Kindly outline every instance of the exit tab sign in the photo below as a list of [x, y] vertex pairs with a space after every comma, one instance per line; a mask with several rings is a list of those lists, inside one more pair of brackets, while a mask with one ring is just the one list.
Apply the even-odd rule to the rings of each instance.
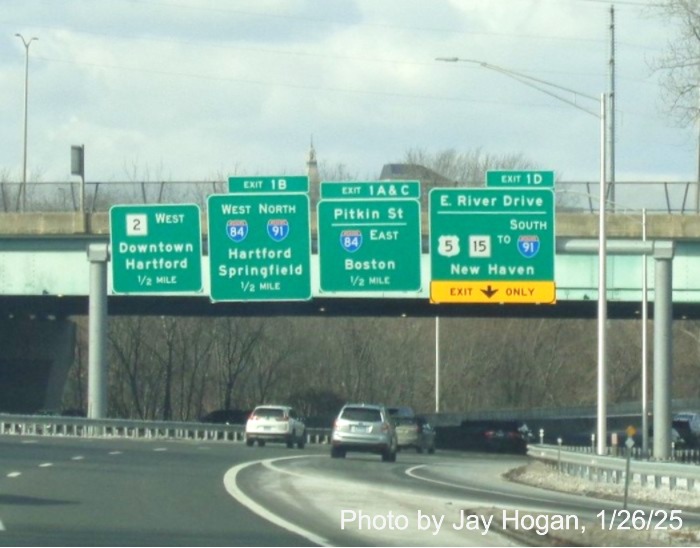
[[241, 177], [237, 176], [228, 178], [229, 192], [234, 193], [244, 193], [253, 192], [257, 193], [280, 192], [289, 192], [308, 193], [309, 189], [308, 176], [261, 176]]
[[505, 188], [510, 187], [547, 188], [554, 188], [554, 171], [527, 171], [495, 170], [486, 172], [486, 187], [501, 187]]
[[322, 181], [320, 185], [321, 190], [320, 194], [322, 199], [336, 199], [355, 198], [359, 199], [386, 198], [420, 199], [420, 182], [416, 180], [408, 181], [376, 181], [362, 182], [348, 181], [332, 182]]

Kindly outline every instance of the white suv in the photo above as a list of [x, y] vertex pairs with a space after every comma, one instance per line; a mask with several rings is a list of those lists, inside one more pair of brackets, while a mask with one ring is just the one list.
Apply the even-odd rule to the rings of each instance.
[[301, 417], [290, 406], [264, 405], [255, 408], [249, 417], [246, 424], [246, 446], [252, 446], [257, 440], [258, 446], [264, 446], [266, 441], [286, 443], [287, 447], [292, 448], [296, 442], [298, 449], [303, 449], [305, 445], [306, 433], [305, 425]]

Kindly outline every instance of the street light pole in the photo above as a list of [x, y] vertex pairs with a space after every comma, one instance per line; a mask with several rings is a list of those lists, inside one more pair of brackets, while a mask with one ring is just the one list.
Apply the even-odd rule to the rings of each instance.
[[531, 87], [556, 99], [593, 116], [599, 119], [599, 114], [592, 110], [582, 107], [580, 104], [550, 90], [555, 89], [561, 91], [598, 103], [600, 98], [585, 94], [569, 88], [496, 65], [477, 60], [454, 57], [436, 57], [435, 61], [449, 62], [454, 63], [459, 62], [473, 64], [500, 73], [525, 85]]
[[[606, 335], [607, 311], [606, 256], [606, 184], [607, 150], [607, 103], [608, 97], [604, 94], [597, 98], [562, 86], [502, 67], [473, 59], [464, 59], [456, 57], [437, 57], [437, 61], [470, 63], [502, 74], [540, 91], [600, 119], [600, 159], [599, 233], [598, 317], [597, 388], [597, 412], [596, 431], [597, 445], [596, 450], [599, 455], [607, 454], [607, 362]], [[573, 94], [600, 103], [599, 113], [583, 108], [577, 103], [547, 89], [542, 86]]]
[[26, 207], [26, 192], [27, 170], [27, 161], [28, 109], [28, 77], [29, 55], [29, 47], [32, 41], [38, 40], [38, 37], [33, 37], [26, 41], [22, 34], [16, 33], [15, 36], [21, 39], [25, 48], [25, 74], [24, 97], [24, 125], [23, 148], [23, 160], [22, 183], [20, 189], [19, 201], [21, 205], [21, 211], [25, 211]]
[[440, 413], [440, 319], [437, 315], [435, 318], [435, 413]]
[[606, 156], [607, 102], [606, 94], [602, 94], [600, 102], [601, 113], [600, 118], [601, 126], [600, 131], [601, 135], [600, 152], [601, 158], [599, 192], [599, 249], [598, 302], [598, 355], [597, 396], [597, 455], [607, 455], [607, 350], [606, 340], [607, 306], [606, 233], [606, 174], [607, 160]]

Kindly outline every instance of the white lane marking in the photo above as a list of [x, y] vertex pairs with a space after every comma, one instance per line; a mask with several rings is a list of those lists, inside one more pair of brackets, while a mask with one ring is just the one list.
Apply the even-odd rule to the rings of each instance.
[[124, 453], [121, 451], [112, 451], [107, 454], [112, 455], [120, 455]]
[[43, 463], [39, 465], [37, 465], [41, 468], [45, 468], [53, 466], [53, 463], [47, 462], [48, 463]]
[[[296, 472], [290, 471], [280, 467], [273, 464], [273, 459], [269, 459], [261, 462], [262, 465], [267, 468], [276, 472], [285, 474], [304, 479], [309, 476]], [[298, 457], [287, 457], [290, 458], [300, 458]], [[316, 455], [320, 457], [322, 455]], [[278, 458], [274, 460], [279, 460]]]
[[0, 521], [0, 532], [2, 532], [6, 530], [1, 520]]
[[164, 452], [168, 450], [168, 449], [164, 447], [160, 447], [158, 448], [154, 448], [153, 451], [156, 452]]
[[84, 457], [80, 455], [79, 455], [72, 457], [71, 460], [75, 461], [79, 461], [84, 459]]
[[8, 479], [9, 478], [15, 478], [20, 476], [21, 474], [21, 472], [11, 472], [7, 474]]
[[[405, 474], [417, 480], [428, 482], [460, 489], [482, 493], [493, 494], [493, 490], [484, 489], [468, 486], [463, 486], [458, 484], [420, 476], [415, 473], [415, 470], [429, 467], [425, 464], [421, 464], [412, 467], [405, 470]], [[535, 501], [547, 504], [556, 504], [556, 501], [549, 499], [543, 499], [527, 495], [528, 501]], [[499, 507], [517, 509], [517, 507], [503, 504], [499, 504]], [[504, 494], [509, 497], [513, 497], [513, 495]], [[550, 510], [541, 510], [545, 512]]]
[[22, 440], [21, 444], [35, 444], [39, 442], [36, 440]]
[[293, 457], [284, 457], [277, 459], [268, 459], [253, 461], [242, 463], [229, 469], [224, 476], [224, 485], [228, 493], [240, 503], [264, 519], [278, 526], [302, 537], [317, 545], [324, 546], [332, 546], [328, 540], [292, 523], [273, 513], [243, 493], [237, 486], [237, 477], [238, 473], [247, 468], [259, 464], [265, 466], [270, 462], [277, 460], [284, 460], [298, 458], [309, 458], [304, 456], [295, 456]]

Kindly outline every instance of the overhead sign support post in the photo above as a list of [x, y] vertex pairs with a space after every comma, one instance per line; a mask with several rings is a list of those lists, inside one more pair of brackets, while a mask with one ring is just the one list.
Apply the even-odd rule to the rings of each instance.
[[88, 400], [87, 417], [91, 419], [106, 419], [108, 406], [108, 367], [106, 358], [108, 319], [107, 296], [107, 263], [110, 259], [107, 244], [103, 243], [90, 243], [87, 252], [90, 274], [88, 313], [88, 332], [89, 336], [88, 361]]

